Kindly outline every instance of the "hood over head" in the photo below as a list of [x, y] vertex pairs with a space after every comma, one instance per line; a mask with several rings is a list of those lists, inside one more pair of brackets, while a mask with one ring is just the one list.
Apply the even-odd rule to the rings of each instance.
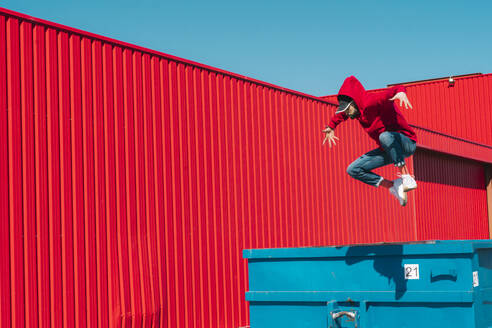
[[355, 103], [359, 110], [362, 110], [364, 105], [363, 101], [366, 91], [358, 79], [353, 76], [349, 76], [351, 77], [346, 78], [343, 83], [339, 91], [338, 96], [340, 103], [341, 96], [347, 96], [354, 100]]

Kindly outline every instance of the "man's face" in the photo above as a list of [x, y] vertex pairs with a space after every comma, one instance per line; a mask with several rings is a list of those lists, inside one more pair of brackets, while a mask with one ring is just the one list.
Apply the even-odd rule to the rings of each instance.
[[360, 115], [359, 111], [352, 101], [349, 106], [345, 112], [346, 114], [349, 118], [353, 119], [359, 116]]

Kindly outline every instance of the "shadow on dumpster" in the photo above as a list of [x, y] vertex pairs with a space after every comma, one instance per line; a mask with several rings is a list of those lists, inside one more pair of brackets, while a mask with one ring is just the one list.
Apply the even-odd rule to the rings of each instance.
[[404, 277], [404, 268], [402, 264], [403, 253], [403, 245], [386, 245], [380, 246], [348, 247], [345, 259], [346, 264], [351, 265], [364, 261], [374, 261], [373, 266], [376, 272], [388, 279], [388, 285], [393, 281], [395, 288], [395, 299], [398, 300], [404, 295], [407, 290], [407, 282]]

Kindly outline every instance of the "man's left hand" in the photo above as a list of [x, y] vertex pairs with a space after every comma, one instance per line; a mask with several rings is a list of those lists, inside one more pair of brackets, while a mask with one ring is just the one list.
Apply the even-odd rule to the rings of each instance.
[[413, 108], [409, 101], [405, 92], [398, 92], [393, 98], [389, 99], [391, 101], [398, 100], [396, 99], [400, 100], [400, 104], [399, 104], [401, 107], [403, 103], [405, 107], [405, 109], [411, 108], [409, 109], [413, 109]]

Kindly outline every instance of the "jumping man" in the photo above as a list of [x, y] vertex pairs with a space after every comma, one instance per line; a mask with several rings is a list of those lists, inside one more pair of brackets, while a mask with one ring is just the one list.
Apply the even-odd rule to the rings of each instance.
[[[389, 192], [397, 198], [403, 207], [407, 202], [407, 192], [417, 188], [417, 183], [411, 175], [405, 163], [405, 158], [413, 155], [416, 149], [416, 135], [400, 111], [392, 101], [397, 100], [407, 109], [412, 107], [405, 93], [406, 89], [402, 86], [392, 87], [381, 93], [367, 93], [361, 83], [353, 76], [349, 76], [343, 83], [338, 94], [339, 107], [326, 128], [322, 132], [326, 134], [323, 144], [328, 141], [329, 146], [336, 145], [337, 138], [334, 133], [336, 127], [349, 118], [358, 120], [361, 125], [371, 138], [375, 140], [379, 147], [361, 156], [348, 166], [347, 173], [354, 178], [376, 187], [382, 186], [389, 189]], [[392, 163], [398, 168], [401, 178], [391, 181], [384, 178], [372, 172], [373, 169], [384, 166]]]

